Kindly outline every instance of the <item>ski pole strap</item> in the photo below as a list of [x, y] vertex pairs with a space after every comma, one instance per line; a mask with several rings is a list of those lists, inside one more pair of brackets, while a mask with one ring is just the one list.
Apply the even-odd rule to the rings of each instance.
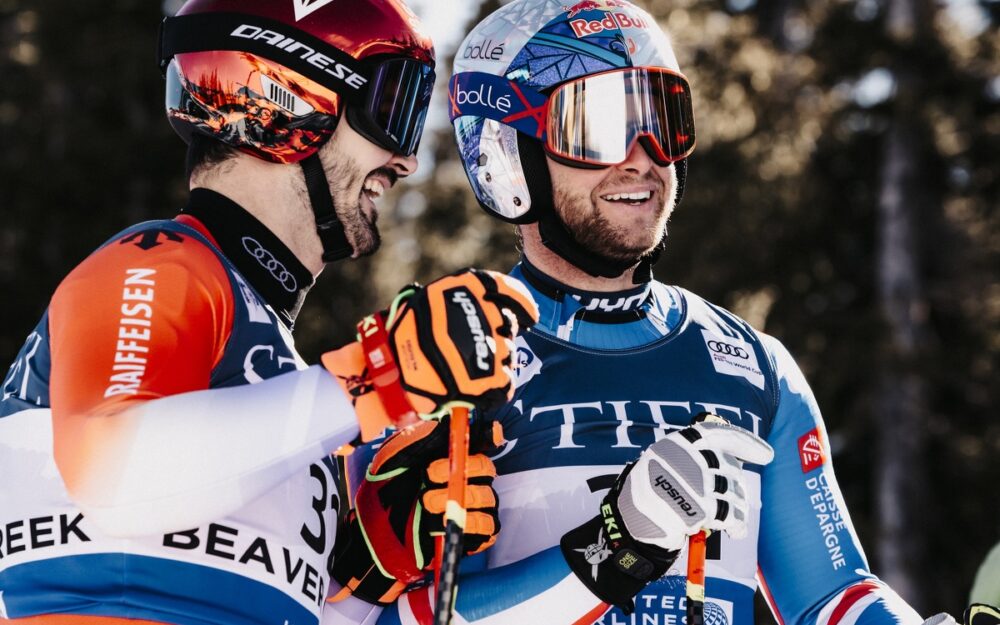
[[389, 345], [389, 336], [382, 314], [372, 314], [361, 320], [357, 326], [367, 367], [369, 371], [369, 376], [386, 413], [394, 423], [409, 424], [418, 420], [418, 415], [409, 401], [399, 381], [400, 372]]

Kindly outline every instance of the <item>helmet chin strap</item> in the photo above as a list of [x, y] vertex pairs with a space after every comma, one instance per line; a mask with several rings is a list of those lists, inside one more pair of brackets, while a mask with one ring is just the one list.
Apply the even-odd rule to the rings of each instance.
[[337, 217], [327, 178], [317, 151], [300, 163], [305, 177], [306, 185], [315, 219], [317, 231], [323, 247], [323, 253], [322, 260], [326, 263], [334, 262], [352, 256], [353, 248], [347, 238], [343, 225]]
[[[659, 257], [666, 245], [666, 233], [652, 250], [642, 257], [639, 262], [614, 259], [595, 253], [579, 243], [559, 216], [554, 207], [551, 179], [541, 143], [518, 132], [518, 149], [524, 171], [533, 173], [527, 180], [531, 201], [531, 208], [538, 216], [539, 231], [543, 244], [568, 262], [594, 277], [617, 278], [634, 266], [633, 283], [638, 284], [649, 282], [652, 278], [652, 266]], [[684, 190], [687, 168], [686, 159], [675, 164], [678, 182], [678, 187], [675, 204], [679, 203]]]

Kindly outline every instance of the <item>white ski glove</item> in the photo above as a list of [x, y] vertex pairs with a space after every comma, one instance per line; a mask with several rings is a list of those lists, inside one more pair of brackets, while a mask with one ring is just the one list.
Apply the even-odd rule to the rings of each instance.
[[732, 539], [745, 537], [749, 505], [742, 467], [745, 462], [766, 466], [775, 455], [769, 444], [749, 431], [736, 427], [713, 415], [706, 420], [669, 435], [646, 449], [627, 475], [617, 503], [627, 530], [635, 540], [670, 550], [681, 550], [689, 536], [703, 529], [727, 532]]
[[773, 459], [773, 448], [753, 433], [731, 425], [715, 415], [702, 415], [704, 419], [685, 429], [671, 433], [646, 449], [635, 463], [626, 466], [603, 501], [598, 516], [563, 536], [561, 546], [564, 557], [577, 576], [601, 601], [619, 606], [629, 613], [633, 608], [633, 597], [648, 583], [662, 576], [674, 561], [689, 536], [703, 529], [725, 531], [733, 538], [745, 537], [749, 505], [742, 467], [744, 462], [765, 465]]

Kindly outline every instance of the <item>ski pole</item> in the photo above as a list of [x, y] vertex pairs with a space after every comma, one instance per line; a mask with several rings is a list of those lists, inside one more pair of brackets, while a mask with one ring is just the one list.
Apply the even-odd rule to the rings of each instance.
[[450, 419], [449, 444], [449, 456], [450, 470], [448, 486], [448, 497], [445, 513], [445, 536], [436, 538], [436, 550], [437, 554], [435, 579], [437, 588], [436, 605], [434, 620], [434, 625], [450, 625], [457, 594], [457, 579], [459, 563], [462, 553], [462, 541], [466, 520], [465, 495], [467, 476], [466, 468], [469, 445], [469, 408], [457, 407], [452, 409]]
[[690, 537], [688, 547], [686, 598], [686, 612], [687, 616], [686, 625], [704, 625], [705, 575], [706, 542], [707, 532], [702, 530]]
[[[705, 578], [706, 540], [709, 532], [704, 529], [689, 537], [688, 550], [686, 596], [686, 625], [704, 625]], [[695, 416], [692, 423], [705, 422], [725, 423], [725, 420], [717, 415], [708, 413], [703, 413]]]

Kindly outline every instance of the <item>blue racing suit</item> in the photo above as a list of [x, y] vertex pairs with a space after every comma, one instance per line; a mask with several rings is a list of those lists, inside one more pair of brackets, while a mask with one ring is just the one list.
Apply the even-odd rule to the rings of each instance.
[[[739, 317], [683, 289], [653, 282], [619, 293], [586, 293], [557, 283], [524, 261], [511, 272], [529, 286], [541, 310], [541, 321], [518, 341], [518, 388], [513, 400], [492, 416], [501, 422], [508, 442], [495, 459], [502, 531], [482, 562], [463, 561], [455, 622], [491, 625], [495, 623], [637, 625], [679, 625], [685, 622], [685, 551], [662, 579], [649, 584], [636, 598], [632, 615], [599, 602], [571, 572], [558, 547], [562, 535], [597, 515], [600, 502], [625, 464], [636, 459], [642, 449], [703, 412], [711, 412], [768, 440], [775, 450], [775, 460], [765, 467], [745, 466], [751, 509], [747, 537], [737, 541], [721, 533], [710, 536], [707, 551], [705, 621], [711, 625], [745, 625], [753, 622], [753, 596], [759, 585], [780, 625], [835, 625], [918, 624], [923, 619], [871, 573], [834, 475], [825, 427], [812, 392], [788, 351], [774, 338], [757, 331]], [[431, 591], [424, 587], [410, 592], [381, 614], [378, 625], [429, 622]]]

